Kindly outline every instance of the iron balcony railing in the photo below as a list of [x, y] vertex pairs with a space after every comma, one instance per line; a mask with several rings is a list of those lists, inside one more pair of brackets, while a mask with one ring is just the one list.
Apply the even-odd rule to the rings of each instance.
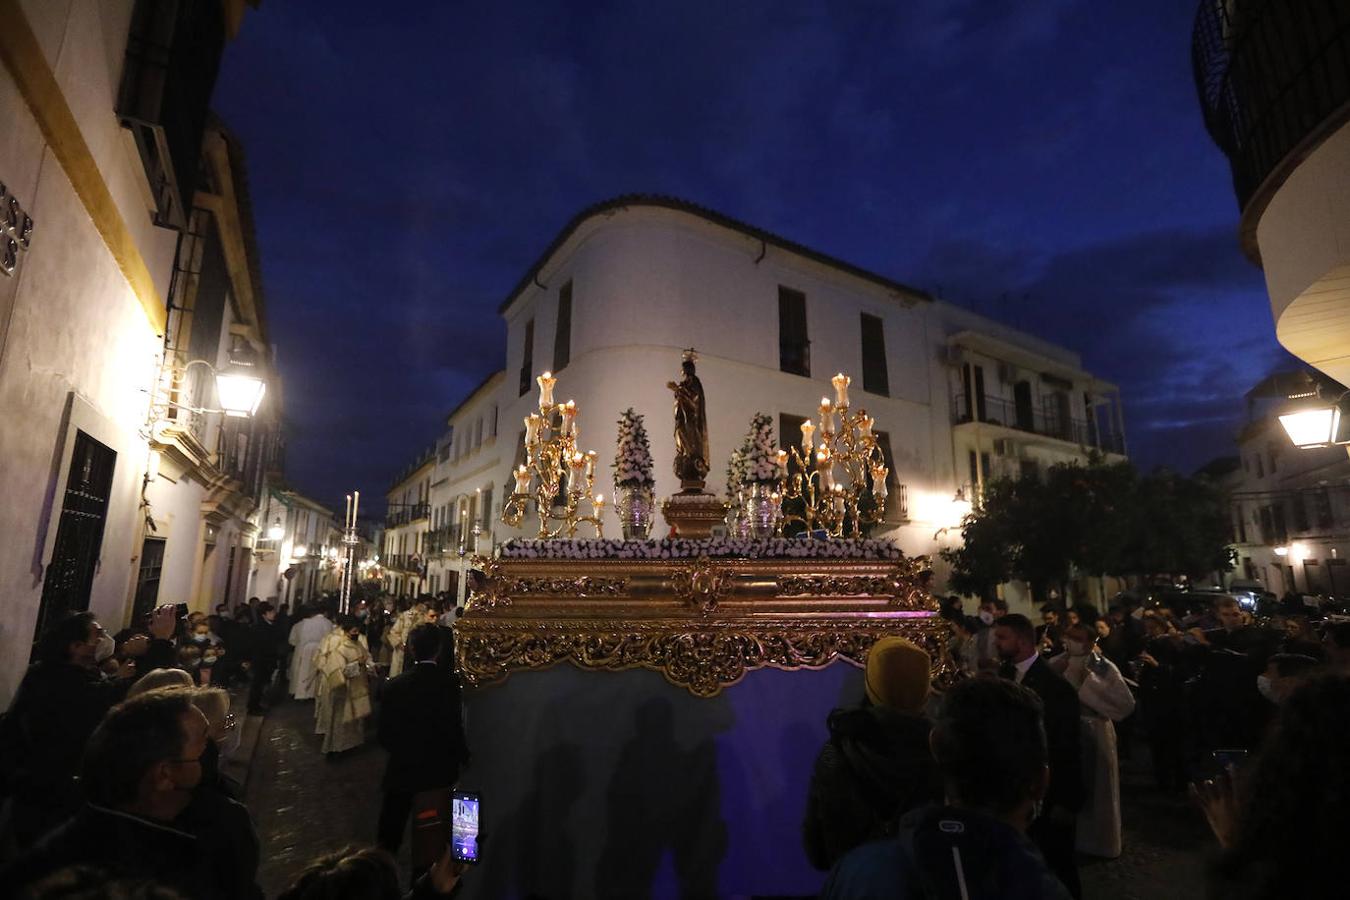
[[1350, 4], [1344, 0], [1200, 0], [1192, 35], [1192, 61], [1194, 78], [1207, 130], [1229, 159], [1239, 206], [1244, 209], [1262, 184], [1299, 145], [1350, 102]]
[[1049, 437], [1115, 454], [1124, 454], [1124, 443], [1121, 436], [1102, 429], [1094, 422], [1066, 416], [1051, 406], [1038, 409], [1034, 406], [1021, 405], [996, 397], [976, 398], [973, 412], [970, 401], [963, 392], [952, 396], [953, 424], [958, 425], [973, 422], [992, 424]]
[[398, 527], [421, 519], [430, 518], [430, 507], [428, 503], [418, 503], [405, 505], [391, 505], [386, 515], [386, 527]]

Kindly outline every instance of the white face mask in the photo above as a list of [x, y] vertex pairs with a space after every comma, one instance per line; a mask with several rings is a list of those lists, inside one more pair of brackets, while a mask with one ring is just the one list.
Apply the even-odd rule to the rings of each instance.
[[1267, 675], [1264, 674], [1257, 676], [1257, 686], [1258, 690], [1263, 697], [1272, 703], [1277, 703], [1278, 701], [1275, 695], [1273, 683]]
[[1065, 646], [1066, 650], [1070, 656], [1086, 656], [1089, 652], [1090, 646], [1084, 642], [1078, 641], [1066, 641]]
[[978, 614], [978, 618], [986, 625], [991, 625], [994, 621], [994, 614], [988, 610], [981, 609]]
[[96, 663], [100, 663], [113, 656], [115, 649], [115, 641], [113, 637], [103, 633], [97, 640], [94, 658]]

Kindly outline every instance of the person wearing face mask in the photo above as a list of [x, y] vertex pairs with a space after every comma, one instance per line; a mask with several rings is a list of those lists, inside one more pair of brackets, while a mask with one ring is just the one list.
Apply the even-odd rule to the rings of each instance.
[[[98, 667], [98, 654], [107, 648], [107, 634], [91, 612], [79, 612], [68, 615], [48, 628], [36, 648], [37, 662], [27, 670], [0, 728], [0, 779], [13, 800], [10, 828], [13, 840], [24, 848], [79, 808], [79, 794], [75, 779], [85, 744], [108, 709], [122, 699], [137, 673], [137, 662], [125, 659], [110, 677]], [[167, 615], [158, 610], [151, 622], [156, 644], [167, 645], [177, 621], [170, 607]]]
[[1049, 664], [1077, 690], [1080, 707], [1084, 782], [1087, 789], [1084, 805], [1079, 812], [1076, 833], [1076, 848], [1080, 853], [1109, 858], [1118, 857], [1122, 852], [1116, 730], [1114, 724], [1126, 718], [1134, 711], [1135, 700], [1118, 667], [1101, 653], [1084, 624], [1069, 627], [1065, 634], [1065, 653], [1051, 660]]
[[1009, 613], [1006, 601], [999, 598], [981, 600], [976, 619], [980, 625], [975, 637], [975, 643], [977, 664], [982, 671], [997, 671], [999, 656], [995, 636], [994, 624]]
[[204, 715], [180, 691], [151, 691], [115, 706], [90, 737], [80, 772], [84, 803], [76, 814], [27, 853], [0, 871], [0, 883], [5, 891], [17, 891], [61, 869], [77, 865], [98, 867], [110, 878], [151, 879], [191, 897], [207, 900], [232, 896], [212, 876], [212, 848], [175, 823], [191, 801], [202, 776], [202, 758], [209, 741], [209, 725]]
[[243, 786], [222, 771], [222, 764], [238, 744], [239, 735], [230, 706], [230, 695], [221, 688], [202, 687], [183, 691], [207, 719], [209, 740], [201, 759], [201, 778], [186, 809], [176, 818], [175, 825], [199, 838], [203, 846], [211, 848], [212, 878], [226, 896], [260, 900], [262, 894], [256, 883], [260, 854], [260, 843], [249, 812], [239, 800]]
[[371, 657], [364, 644], [364, 637], [359, 623], [352, 616], [342, 616], [331, 640], [325, 646], [316, 660], [316, 669], [322, 684], [321, 694], [315, 710], [324, 712], [323, 718], [316, 722], [316, 731], [324, 736], [322, 750], [331, 760], [337, 754], [358, 746], [364, 741], [365, 720], [371, 715], [372, 709], [368, 677]]

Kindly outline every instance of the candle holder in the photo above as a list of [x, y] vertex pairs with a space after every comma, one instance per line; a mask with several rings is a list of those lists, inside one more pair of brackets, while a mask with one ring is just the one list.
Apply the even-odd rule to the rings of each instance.
[[[823, 529], [832, 537], [862, 538], [862, 527], [883, 521], [885, 513], [888, 471], [883, 453], [873, 432], [875, 420], [862, 409], [850, 412], [847, 389], [851, 379], [842, 373], [831, 379], [836, 393], [836, 402], [821, 398], [819, 427], [807, 422], [803, 424], [801, 445], [789, 447], [787, 464], [780, 488], [784, 505], [779, 529], [792, 522], [800, 523], [808, 532]], [[801, 514], [788, 512], [788, 501], [800, 501]], [[869, 506], [863, 502], [869, 491], [873, 501]]]
[[[552, 394], [556, 379], [547, 373], [536, 379], [540, 387], [539, 412], [525, 417], [527, 462], [513, 472], [514, 490], [503, 506], [501, 521], [512, 528], [519, 527], [525, 518], [531, 501], [535, 503], [539, 524], [538, 539], [573, 538], [581, 524], [594, 526], [595, 538], [603, 538], [602, 516], [605, 503], [593, 490], [594, 482], [595, 452], [583, 453], [577, 449], [578, 428], [575, 420], [579, 410], [575, 402], [554, 403]], [[583, 504], [589, 505], [590, 515], [583, 515]]]

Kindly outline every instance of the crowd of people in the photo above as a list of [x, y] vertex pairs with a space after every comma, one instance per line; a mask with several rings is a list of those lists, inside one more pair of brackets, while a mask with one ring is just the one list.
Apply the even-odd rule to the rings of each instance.
[[[1257, 621], [1227, 594], [1184, 613], [1123, 597], [1102, 615], [1092, 606], [1043, 605], [1040, 625], [990, 599], [969, 617], [955, 597], [939, 607], [950, 632], [943, 661], [903, 637], [882, 638], [868, 653], [861, 704], [831, 712], [806, 801], [803, 842], [809, 862], [829, 874], [822, 897], [1057, 898], [1082, 896], [1077, 867], [1080, 854], [1111, 857], [1122, 853], [1118, 757], [1132, 745], [1147, 747], [1160, 789], [1189, 789], [1217, 838], [1210, 876], [1216, 896], [1322, 898], [1339, 889], [1329, 860], [1339, 844], [1350, 761], [1350, 621], [1310, 621], [1300, 609]], [[0, 727], [0, 786], [8, 813], [0, 824], [0, 896], [258, 898], [259, 840], [241, 790], [224, 768], [238, 742], [232, 695], [260, 713], [284, 694], [313, 705], [315, 731], [329, 760], [362, 744], [370, 730], [388, 755], [373, 843], [316, 860], [282, 896], [288, 899], [405, 897], [395, 861], [413, 816], [446, 795], [469, 760], [454, 666], [454, 602], [429, 597], [359, 602], [340, 615], [331, 599], [285, 611], [263, 601], [201, 617], [173, 605], [157, 609], [134, 627], [109, 636], [90, 612], [73, 614], [48, 629]], [[411, 896], [434, 897], [454, 892], [462, 869], [439, 845], [430, 856], [414, 844]], [[944, 690], [930, 681], [937, 661], [964, 676]]]
[[[449, 792], [468, 757], [453, 655], [454, 604], [443, 597], [417, 601], [358, 603], [341, 616], [333, 599], [297, 608], [294, 616], [256, 599], [234, 609], [219, 606], [213, 615], [190, 613], [181, 606], [161, 606], [132, 627], [110, 637], [91, 612], [71, 613], [44, 633], [9, 709], [0, 720], [0, 897], [258, 898], [259, 839], [238, 785], [223, 765], [240, 743], [232, 696], [246, 703], [249, 714], [262, 713], [284, 693], [314, 702], [315, 729], [330, 760], [365, 740], [366, 721], [378, 707], [378, 741], [389, 754], [380, 819], [370, 845], [317, 861], [282, 895], [293, 900], [324, 897], [402, 897], [395, 859], [416, 804]], [[445, 896], [455, 889], [461, 869], [445, 847], [414, 864], [409, 897]]]
[[1043, 605], [1039, 626], [992, 598], [968, 616], [959, 597], [939, 604], [950, 631], [942, 662], [962, 673], [957, 686], [939, 694], [928, 685], [930, 657], [923, 649], [895, 637], [877, 642], [867, 661], [866, 698], [860, 707], [830, 714], [830, 737], [816, 763], [804, 826], [804, 846], [813, 865], [832, 872], [824, 897], [1081, 897], [1077, 863], [1081, 855], [1111, 858], [1122, 854], [1119, 755], [1135, 743], [1148, 748], [1159, 789], [1189, 790], [1213, 830], [1218, 848], [1208, 872], [1213, 896], [1270, 898], [1338, 896], [1345, 891], [1333, 869], [1314, 861], [1332, 859], [1345, 831], [1340, 818], [1350, 774], [1350, 729], [1343, 705], [1350, 690], [1350, 620], [1311, 621], [1300, 606], [1258, 621], [1231, 595], [1195, 593], [1186, 611], [1121, 595], [1104, 615], [1092, 606]]

